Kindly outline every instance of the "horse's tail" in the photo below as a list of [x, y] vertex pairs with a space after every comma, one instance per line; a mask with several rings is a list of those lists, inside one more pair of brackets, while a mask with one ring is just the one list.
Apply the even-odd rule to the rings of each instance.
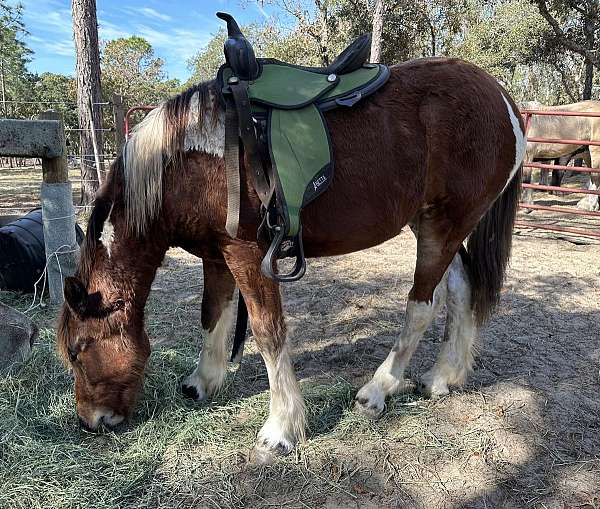
[[479, 222], [476, 228], [471, 234], [467, 243], [467, 250], [469, 254], [469, 266], [471, 278], [473, 310], [477, 324], [481, 325], [488, 319], [498, 304], [508, 262], [511, 254], [512, 238], [512, 232], [521, 192], [522, 165], [515, 174], [506, 188]]

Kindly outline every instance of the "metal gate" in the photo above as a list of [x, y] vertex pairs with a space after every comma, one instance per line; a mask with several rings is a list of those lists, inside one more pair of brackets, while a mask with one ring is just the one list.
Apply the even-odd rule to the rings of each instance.
[[[539, 223], [531, 221], [516, 221], [516, 226], [542, 230], [553, 231], [600, 239], [600, 230], [585, 229], [549, 223]], [[575, 208], [520, 203], [520, 209], [538, 210], [567, 215], [592, 217], [599, 218], [600, 225], [600, 212], [580, 210]], [[536, 115], [547, 116], [600, 117], [600, 112], [572, 112], [523, 109], [522, 113], [527, 134], [532, 117]], [[562, 187], [549, 185], [523, 183], [521, 187], [548, 192], [553, 191], [600, 196], [600, 190]], [[600, 167], [596, 168], [575, 167], [535, 162], [525, 162], [523, 167], [551, 170], [565, 170], [588, 174], [600, 173]], [[534, 137], [528, 137], [529, 142], [586, 146], [600, 146], [600, 140], [549, 139]]]

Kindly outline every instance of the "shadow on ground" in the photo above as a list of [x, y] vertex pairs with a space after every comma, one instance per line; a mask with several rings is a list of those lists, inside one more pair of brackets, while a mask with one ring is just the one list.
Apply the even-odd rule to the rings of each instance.
[[[352, 412], [353, 395], [384, 359], [399, 332], [412, 276], [414, 243], [408, 234], [399, 239], [348, 257], [310, 261], [308, 274], [302, 282], [283, 289], [295, 364], [309, 410], [310, 438], [294, 454], [265, 469], [248, 463], [246, 454], [268, 412], [267, 373], [251, 341], [241, 369], [229, 378], [226, 389], [208, 404], [194, 404], [182, 398], [177, 386], [193, 367], [200, 331], [201, 263], [180, 254], [170, 256], [155, 282], [148, 310], [148, 329], [156, 343], [143, 396], [133, 423], [117, 433], [91, 436], [76, 429], [70, 381], [46, 342], [20, 379], [4, 381], [0, 393], [5, 474], [2, 487], [5, 498], [46, 505], [94, 504], [106, 507], [251, 506], [322, 507], [598, 507], [600, 479], [599, 401], [600, 327], [596, 316], [599, 288], [592, 246], [566, 247], [561, 243], [520, 238], [498, 313], [482, 331], [476, 368], [466, 387], [434, 402], [413, 395], [392, 398], [382, 419], [373, 423]], [[408, 371], [415, 378], [433, 363], [444, 323], [439, 318], [427, 333]], [[45, 488], [28, 489], [25, 481], [42, 478]], [[51, 324], [51, 313], [41, 313], [37, 319]], [[54, 339], [48, 329], [41, 341]]]

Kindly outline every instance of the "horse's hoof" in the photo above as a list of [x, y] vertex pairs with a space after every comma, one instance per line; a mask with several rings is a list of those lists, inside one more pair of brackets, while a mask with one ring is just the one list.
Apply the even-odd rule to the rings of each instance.
[[293, 445], [286, 441], [282, 441], [275, 443], [264, 441], [257, 441], [257, 442], [251, 451], [249, 458], [252, 463], [259, 464], [272, 464], [277, 458], [285, 456], [291, 453], [293, 449]]
[[182, 392], [186, 397], [191, 399], [195, 401], [199, 401], [201, 399], [197, 389], [194, 386], [183, 383], [181, 387]]
[[288, 455], [293, 451], [296, 441], [281, 430], [276, 421], [267, 420], [259, 432], [257, 438], [256, 443], [251, 453], [250, 457], [253, 462], [264, 464], [272, 463], [275, 458]]
[[449, 394], [449, 389], [446, 381], [436, 380], [432, 373], [426, 372], [420, 379], [417, 385], [418, 392], [424, 396], [433, 399], [437, 399]]
[[284, 454], [279, 454], [275, 451], [262, 447], [257, 444], [252, 449], [249, 454], [248, 462], [257, 465], [271, 465], [280, 457]]
[[385, 394], [375, 384], [369, 383], [360, 389], [355, 398], [355, 407], [357, 411], [372, 419], [378, 419], [382, 414], [385, 408]]

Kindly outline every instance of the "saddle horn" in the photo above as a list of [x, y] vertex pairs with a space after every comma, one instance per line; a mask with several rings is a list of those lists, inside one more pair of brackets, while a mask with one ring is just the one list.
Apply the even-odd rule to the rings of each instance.
[[236, 21], [230, 14], [222, 12], [217, 12], [215, 16], [227, 22], [228, 37], [224, 45], [224, 50], [226, 61], [238, 78], [242, 80], [249, 81], [256, 79], [259, 74], [259, 66], [252, 46], [242, 33]]

